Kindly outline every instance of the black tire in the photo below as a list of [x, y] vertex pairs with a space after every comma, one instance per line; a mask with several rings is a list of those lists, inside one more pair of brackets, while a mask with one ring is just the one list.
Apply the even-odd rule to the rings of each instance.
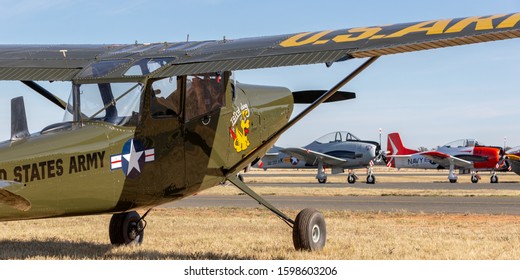
[[457, 179], [449, 179], [449, 182], [452, 183], [456, 183], [457, 181]]
[[376, 179], [375, 176], [371, 175], [368, 175], [366, 179], [366, 183], [369, 184], [375, 184]]
[[494, 175], [492, 177], [491, 175], [490, 182], [490, 183], [494, 183], [492, 184], [498, 183], [498, 176]]
[[113, 215], [110, 221], [109, 230], [109, 235], [111, 244], [116, 245], [126, 245], [134, 242], [138, 244], [141, 244], [144, 238], [144, 230], [143, 223], [138, 213], [134, 211], [130, 212], [115, 214]]
[[322, 214], [318, 211], [314, 209], [310, 208], [306, 208], [301, 211], [297, 216], [293, 228], [293, 243], [296, 250], [317, 251], [322, 250], [325, 245], [326, 241], [326, 227], [325, 220]]
[[244, 182], [244, 179], [242, 175], [241, 174], [237, 174], [237, 178], [241, 181]]
[[348, 183], [350, 184], [354, 184], [356, 181], [356, 177], [352, 175], [349, 175], [347, 178]]
[[324, 179], [318, 179], [318, 182], [321, 184], [323, 184], [327, 182], [327, 178], [322, 178]]
[[478, 181], [479, 181], [477, 176], [471, 176], [471, 182], [474, 183], [478, 183]]

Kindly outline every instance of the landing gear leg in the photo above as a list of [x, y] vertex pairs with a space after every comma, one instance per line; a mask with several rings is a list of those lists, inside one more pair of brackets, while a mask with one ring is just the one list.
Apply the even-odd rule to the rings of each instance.
[[492, 174], [490, 178], [490, 183], [498, 183], [498, 176], [496, 175], [496, 171], [492, 171]]
[[327, 177], [324, 168], [323, 163], [324, 162], [320, 161], [318, 163], [318, 172], [316, 178], [320, 184], [325, 183], [326, 183], [327, 179]]
[[472, 171], [471, 178], [471, 182], [474, 183], [478, 183], [478, 181], [482, 178], [477, 174], [479, 173], [473, 172]]
[[368, 167], [368, 175], [366, 179], [366, 183], [369, 184], [375, 184], [376, 178], [373, 174], [372, 169], [371, 167]]
[[116, 245], [126, 245], [132, 243], [141, 244], [143, 240], [144, 236], [144, 229], [146, 224], [144, 221], [136, 211], [128, 212], [115, 214], [111, 217], [109, 228], [109, 235], [111, 244]]
[[450, 183], [455, 183], [457, 182], [457, 178], [458, 178], [456, 174], [455, 175], [454, 164], [453, 162], [450, 162], [450, 166], [448, 178]]
[[316, 251], [324, 248], [326, 241], [326, 226], [324, 218], [322, 214], [314, 209], [308, 208], [302, 210], [297, 216], [295, 222], [252, 190], [243, 182], [239, 180], [236, 176], [229, 176], [227, 180], [262, 205], [271, 211], [293, 228], [293, 242], [295, 249], [299, 250]]
[[351, 170], [350, 169], [348, 175], [347, 180], [349, 184], [353, 184], [355, 183], [357, 179], [359, 179], [357, 175]]

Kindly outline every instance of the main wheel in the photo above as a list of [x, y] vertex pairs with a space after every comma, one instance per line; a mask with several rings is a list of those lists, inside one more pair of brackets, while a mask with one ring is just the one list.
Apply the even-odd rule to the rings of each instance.
[[366, 179], [366, 183], [369, 184], [375, 184], [375, 180], [376, 182], [375, 176], [371, 175], [368, 175]]
[[306, 208], [301, 211], [297, 216], [293, 228], [293, 243], [296, 250], [301, 250], [314, 251], [321, 250], [325, 246], [326, 240], [326, 226], [324, 218], [322, 214], [318, 211], [314, 209], [310, 208]]
[[356, 181], [356, 177], [352, 175], [348, 175], [347, 180], [349, 184], [354, 184]]
[[141, 221], [140, 216], [137, 212], [133, 211], [132, 212], [128, 212], [116, 214], [113, 215], [110, 221], [109, 229], [109, 233], [111, 244], [116, 245], [125, 245], [134, 242], [138, 244], [142, 243], [144, 236], [144, 229], [142, 219]]
[[456, 183], [457, 181], [457, 179], [449, 179], [449, 182], [452, 183]]
[[478, 177], [473, 175], [472, 177], [471, 175], [471, 182], [474, 183], [478, 183]]
[[318, 182], [321, 184], [323, 184], [327, 182], [327, 178], [321, 178], [323, 179], [318, 179]]
[[498, 176], [494, 175], [492, 177], [491, 175], [490, 182], [491, 183], [498, 183]]

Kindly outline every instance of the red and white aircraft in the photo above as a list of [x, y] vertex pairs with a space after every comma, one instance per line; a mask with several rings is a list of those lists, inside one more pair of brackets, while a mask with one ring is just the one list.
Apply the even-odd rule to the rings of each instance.
[[396, 168], [444, 169], [450, 168], [448, 178], [451, 183], [455, 183], [458, 179], [454, 169], [471, 172], [471, 181], [476, 184], [481, 177], [475, 172], [480, 171], [491, 171], [490, 183], [498, 183], [498, 177], [495, 172], [505, 164], [505, 154], [503, 148], [499, 147], [478, 145], [480, 144], [474, 139], [462, 139], [447, 144], [434, 150], [421, 152], [421, 151], [409, 149], [404, 146], [398, 133], [392, 133], [388, 135], [387, 150], [388, 166]]

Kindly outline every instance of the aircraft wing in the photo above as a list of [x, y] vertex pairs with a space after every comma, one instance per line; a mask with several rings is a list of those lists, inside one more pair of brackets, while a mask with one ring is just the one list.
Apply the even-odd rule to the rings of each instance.
[[520, 162], [520, 156], [512, 154], [506, 154], [506, 157], [508, 160]]
[[465, 168], [469, 168], [473, 167], [473, 163], [469, 161], [456, 157], [443, 153], [436, 151], [428, 151], [426, 152], [419, 153], [419, 154], [426, 157], [432, 161], [440, 165], [445, 167], [449, 167], [450, 166], [450, 162], [453, 162], [454, 166], [457, 167]]
[[[141, 80], [145, 77], [157, 78], [200, 73], [321, 63], [329, 64], [354, 58], [372, 57], [400, 53], [515, 38], [520, 37], [520, 13], [426, 21], [400, 24], [298, 33], [265, 37], [204, 41], [145, 44], [113, 45], [0, 45], [0, 80], [72, 80], [79, 82], [94, 79]], [[131, 70], [147, 64], [150, 60], [162, 66], [151, 73], [137, 74]]]
[[324, 164], [331, 166], [335, 166], [343, 164], [347, 162], [347, 160], [335, 157], [329, 155], [306, 149], [297, 147], [298, 148], [287, 148], [280, 150], [282, 152], [295, 157], [301, 160], [305, 160], [307, 164], [317, 165], [318, 161], [322, 160]]

